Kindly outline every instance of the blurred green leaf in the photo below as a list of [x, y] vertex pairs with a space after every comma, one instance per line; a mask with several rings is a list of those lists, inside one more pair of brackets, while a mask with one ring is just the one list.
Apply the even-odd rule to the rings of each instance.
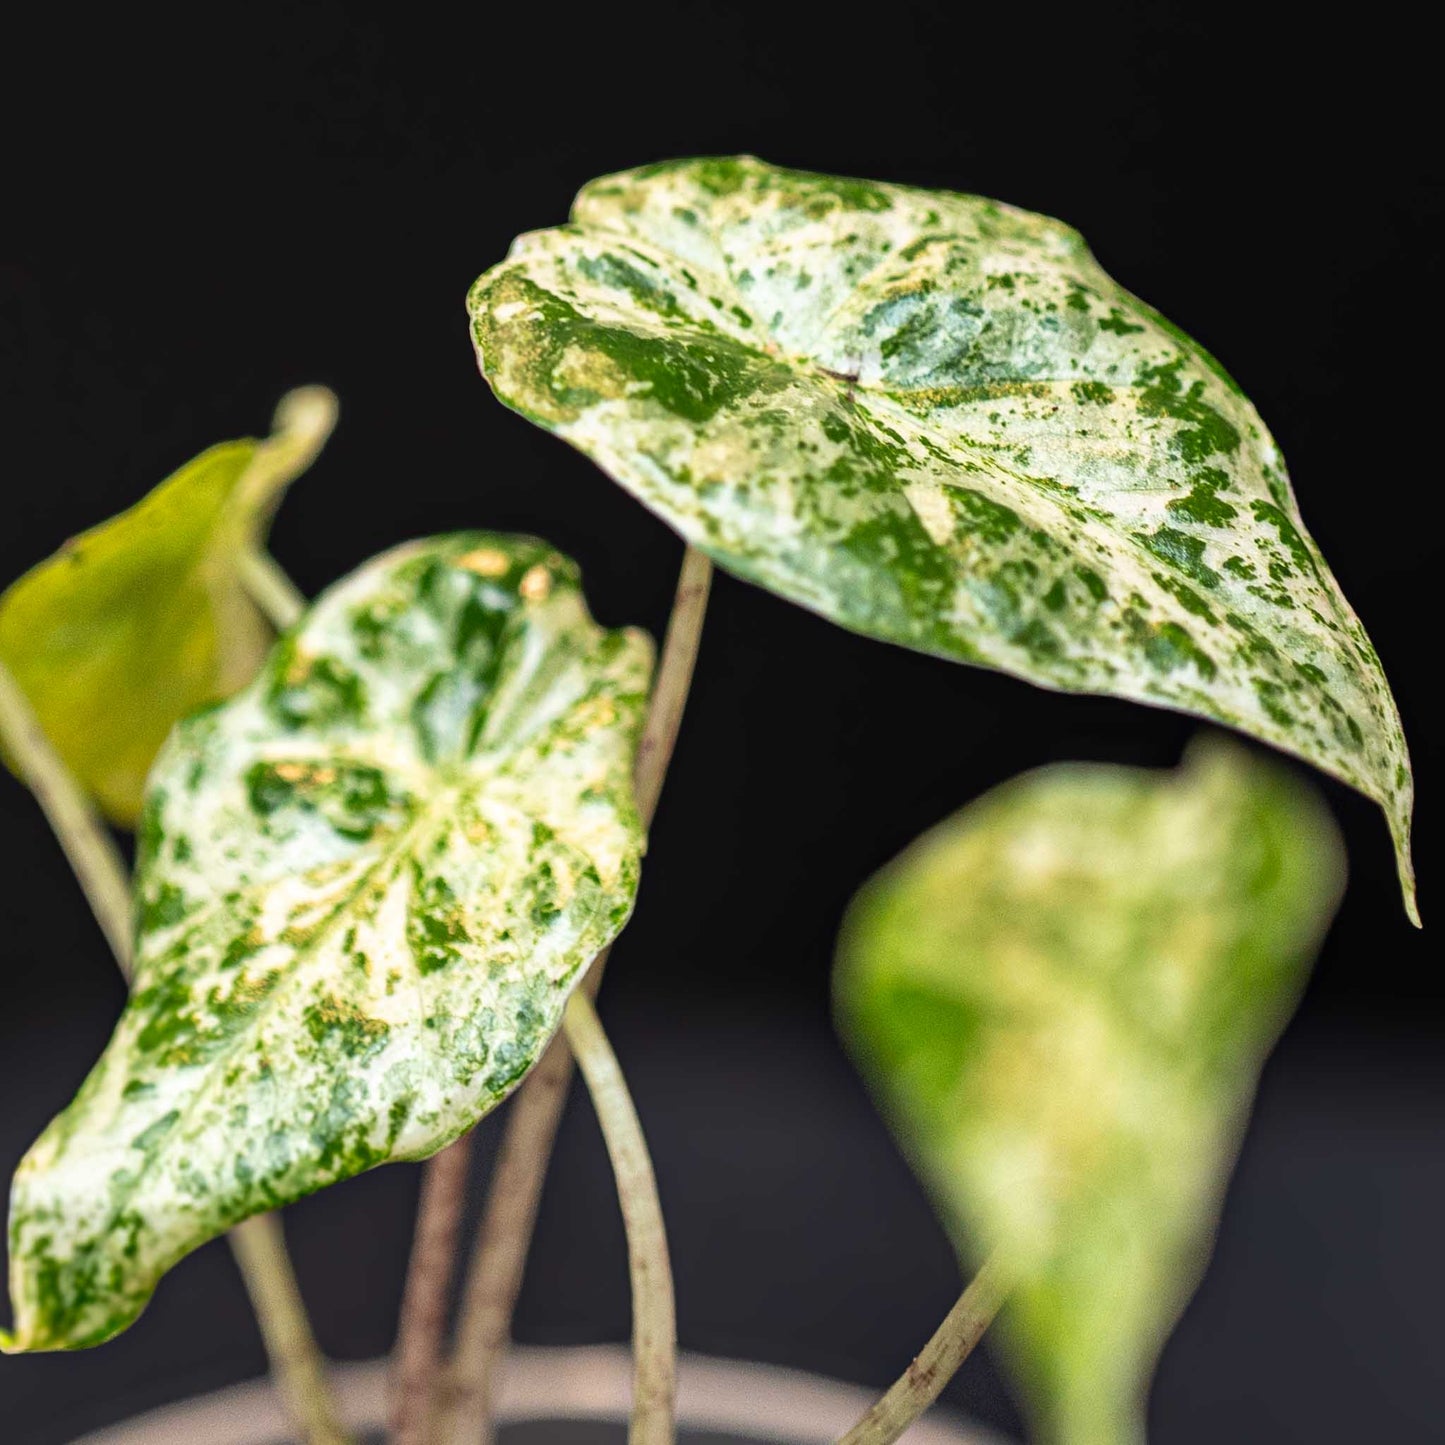
[[1278, 449], [1255, 409], [1213, 356], [1104, 273], [1077, 232], [1060, 222], [978, 197], [802, 173], [739, 157], [666, 162], [594, 181], [576, 197], [570, 225], [525, 235], [474, 285], [469, 302], [480, 368], [502, 401], [580, 449], [721, 566], [853, 630], [950, 658], [1003, 670], [1050, 688], [1107, 694], [1206, 716], [1296, 754], [1376, 799], [1391, 822], [1407, 908], [1416, 916], [1408, 840], [1414, 790], [1401, 723], [1377, 654], [1303, 523]]
[[274, 635], [243, 586], [242, 571], [247, 555], [262, 544], [282, 492], [314, 460], [335, 423], [336, 398], [322, 387], [292, 391], [279, 405], [271, 438], [220, 443], [189, 462], [130, 509], [71, 540], [0, 595], [0, 657], [25, 693], [43, 728], [70, 771], [113, 821], [131, 827], [139, 815], [146, 773], [174, 723], [197, 706], [230, 694], [252, 678]]
[[424, 1158], [464, 1133], [516, 1086], [558, 1027], [567, 997], [589, 960], [622, 929], [633, 904], [643, 840], [630, 778], [650, 680], [651, 645], [642, 633], [600, 629], [587, 614], [575, 565], [534, 539], [474, 532], [396, 548], [329, 590], [274, 649], [257, 679], [232, 700], [190, 716], [176, 729], [153, 768], [139, 840], [137, 969], [130, 1000], [109, 1046], [72, 1105], [54, 1121], [18, 1169], [11, 1204], [12, 1350], [74, 1348], [103, 1341], [135, 1319], [163, 1273], [189, 1251], [237, 1222], [389, 1160]]
[[1004, 785], [922, 837], [859, 892], [843, 927], [836, 980], [840, 1026], [962, 1254], [974, 1260], [997, 1248], [1018, 1282], [1001, 1324], [1008, 1355], [1043, 1440], [1068, 1445], [1124, 1445], [1142, 1438], [1146, 1390], [1164, 1339], [1199, 1278], [1262, 1061], [1292, 1009], [1343, 887], [1343, 850], [1323, 803], [1287, 771], [1212, 739], [1173, 773], [1097, 765], [1055, 765]]

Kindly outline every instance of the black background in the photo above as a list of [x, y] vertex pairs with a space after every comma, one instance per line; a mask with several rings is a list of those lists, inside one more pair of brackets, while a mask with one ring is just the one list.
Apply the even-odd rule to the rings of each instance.
[[[1438, 487], [1441, 179], [1431, 134], [1429, 49], [1398, 6], [1274, 33], [1263, 8], [1090, 6], [1065, 15], [1030, 6], [765, 7], [520, 4], [442, 18], [410, 5], [378, 24], [339, 4], [95, 18], [56, 4], [5, 34], [5, 170], [0, 182], [0, 395], [4, 418], [0, 582], [16, 576], [71, 533], [121, 508], [204, 444], [262, 429], [288, 386], [324, 380], [341, 395], [341, 428], [280, 515], [273, 549], [308, 591], [403, 537], [471, 525], [540, 532], [581, 561], [599, 619], [662, 628], [681, 550], [671, 534], [580, 458], [499, 407], [474, 373], [461, 299], [517, 231], [555, 223], [588, 177], [668, 155], [752, 151], [779, 163], [981, 192], [1060, 216], [1083, 230], [1106, 268], [1217, 352], [1259, 405], [1289, 459], [1306, 518], [1379, 646], [1404, 714], [1424, 799], [1418, 852], [1427, 920], [1435, 911], [1438, 736], [1425, 702], [1438, 664], [1439, 531], [1423, 519]], [[657, 824], [638, 915], [618, 949], [604, 1007], [650, 1130], [672, 1223], [683, 1345], [884, 1383], [930, 1330], [959, 1283], [948, 1249], [832, 1040], [826, 1006], [831, 941], [846, 898], [918, 831], [992, 784], [1054, 758], [1172, 764], [1194, 723], [1116, 702], [1063, 696], [863, 641], [726, 577], [717, 583], [697, 684]], [[1430, 940], [1403, 920], [1384, 826], [1371, 804], [1323, 782], [1351, 845], [1352, 886], [1300, 1013], [1268, 1070], [1209, 1278], [1166, 1353], [1150, 1419], [1154, 1441], [1445, 1441], [1437, 1387], [1445, 1200], [1442, 990]], [[103, 945], [30, 799], [0, 776], [0, 964], [4, 970], [0, 1168], [8, 1171], [102, 1046], [122, 999]], [[226, 1251], [212, 1245], [176, 1270], [134, 1331], [89, 1356], [0, 1361], [0, 1439], [33, 1445], [262, 1368], [260, 1350]], [[417, 1171], [394, 1167], [292, 1210], [291, 1230], [323, 1343], [350, 1359], [388, 1347]], [[517, 1329], [538, 1342], [626, 1338], [621, 1232], [586, 1105], [571, 1110]], [[949, 1397], [1006, 1429], [1017, 1420], [987, 1360], [971, 1361]]]

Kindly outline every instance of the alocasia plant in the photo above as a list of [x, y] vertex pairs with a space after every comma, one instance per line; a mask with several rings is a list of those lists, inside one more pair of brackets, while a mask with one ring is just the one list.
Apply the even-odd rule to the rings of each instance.
[[[128, 883], [85, 798], [130, 824], [146, 780], [135, 883], [136, 989], [105, 1056], [20, 1168], [11, 1202], [13, 1349], [94, 1344], [131, 1322], [168, 1266], [220, 1230], [377, 1163], [431, 1155], [399, 1342], [396, 1442], [449, 1442], [481, 1441], [568, 1067], [558, 1026], [581, 1056], [622, 1190], [635, 1290], [634, 1445], [666, 1445], [673, 1433], [673, 1313], [656, 1195], [639, 1128], [591, 1006], [600, 953], [624, 924], [697, 649], [711, 560], [854, 631], [1057, 688], [1108, 694], [1198, 714], [1291, 752], [1376, 798], [1390, 819], [1409, 909], [1411, 776], [1398, 717], [1376, 654], [1303, 525], [1277, 449], [1253, 408], [1212, 356], [1107, 277], [1067, 225], [974, 197], [805, 174], [739, 158], [664, 163], [592, 183], [566, 226], [523, 236], [468, 298], [479, 363], [500, 399], [593, 457], [690, 543], [655, 684], [646, 639], [591, 622], [572, 565], [536, 540], [476, 532], [409, 545], [373, 560], [306, 609], [260, 548], [271, 505], [328, 429], [330, 411], [290, 412], [273, 442], [218, 448], [0, 598], [0, 734], [80, 866], [124, 964]], [[1169, 778], [1107, 770], [1045, 774], [978, 805], [869, 890], [852, 921], [843, 995], [874, 1072], [955, 1232], [1004, 1243], [1007, 1273], [986, 1272], [946, 1321], [930, 1387], [941, 1387], [1012, 1286], [1011, 1343], [1046, 1435], [1094, 1444], [1132, 1431], [1154, 1352], [1194, 1277], [1252, 1079], [1332, 906], [1339, 878], [1328, 822], [1296, 785], [1234, 747]], [[513, 1108], [442, 1401], [440, 1336], [467, 1163], [454, 1141], [542, 1061]], [[887, 1445], [926, 1404], [909, 1374], [845, 1439]], [[343, 1440], [314, 1374], [295, 1415], [310, 1442]], [[286, 1289], [253, 1291], [269, 1340], [303, 1337], [267, 1319]], [[268, 655], [257, 605], [286, 631]], [[134, 701], [94, 723], [98, 694]]]

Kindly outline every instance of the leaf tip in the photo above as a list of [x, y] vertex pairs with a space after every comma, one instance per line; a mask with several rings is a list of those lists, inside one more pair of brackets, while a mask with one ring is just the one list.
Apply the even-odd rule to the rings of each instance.
[[12, 1330], [0, 1329], [0, 1355], [13, 1356], [53, 1351], [66, 1348], [64, 1341], [56, 1338], [43, 1329], [36, 1328], [34, 1319], [27, 1323], [23, 1317], [24, 1311], [17, 1301], [15, 1307], [15, 1316]]
[[272, 428], [274, 432], [287, 434], [299, 441], [305, 440], [318, 450], [334, 429], [339, 415], [339, 402], [335, 392], [322, 384], [311, 384], [291, 390], [282, 397], [273, 414]]
[[1418, 894], [1414, 869], [1407, 841], [1397, 851], [1397, 862], [1404, 907], [1408, 919], [1415, 928], [1422, 929], [1423, 923], [1419, 907]]
[[1417, 929], [1423, 928], [1418, 897], [1417, 882], [1412, 850], [1413, 787], [1407, 773], [1402, 790], [1393, 796], [1376, 796], [1386, 815], [1395, 854], [1397, 872], [1404, 910], [1410, 923]]

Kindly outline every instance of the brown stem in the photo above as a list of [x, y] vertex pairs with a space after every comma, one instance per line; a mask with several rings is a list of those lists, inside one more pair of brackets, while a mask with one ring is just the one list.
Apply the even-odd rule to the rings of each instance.
[[987, 1261], [917, 1357], [881, 1399], [838, 1441], [838, 1445], [891, 1445], [933, 1403], [979, 1341], [1001, 1307], [1008, 1290], [1003, 1267], [996, 1256]]
[[[540, 1195], [572, 1073], [573, 1057], [564, 1039], [556, 1038], [526, 1079], [511, 1103], [479, 1235], [469, 1267], [448, 1383], [448, 1419], [442, 1436], [449, 1445], [490, 1445], [494, 1396], [534, 1229]], [[635, 791], [642, 822], [650, 826], [674, 749], [695, 666], [712, 577], [711, 563], [691, 546], [685, 552], [635, 768]], [[602, 951], [581, 986], [595, 999], [610, 950]]]
[[511, 1317], [520, 1286], [550, 1152], [572, 1077], [573, 1056], [564, 1039], [555, 1038], [512, 1100], [477, 1241], [469, 1268], [448, 1390], [450, 1414], [441, 1439], [477, 1445], [488, 1435], [498, 1369], [505, 1353]]
[[402, 1306], [396, 1351], [390, 1436], [394, 1445], [425, 1445], [430, 1431], [446, 1317], [447, 1300], [471, 1154], [470, 1133], [432, 1157], [423, 1173], [421, 1195]]
[[[7, 669], [0, 662], [0, 742], [41, 807], [68, 858], [127, 984], [132, 978], [131, 901], [125, 865], [110, 834], [43, 731], [24, 694]], [[351, 1438], [340, 1425], [321, 1353], [312, 1333], [277, 1218], [266, 1216], [244, 1222], [228, 1236], [264, 1338], [278, 1394], [307, 1445], [347, 1445]]]
[[584, 1076], [602, 1131], [613, 1169], [627, 1238], [633, 1312], [633, 1395], [628, 1445], [673, 1445], [675, 1436], [676, 1342], [674, 1294], [666, 1234], [653, 1168], [636, 1110], [617, 1061], [589, 996], [580, 990], [569, 1000], [565, 1016], [565, 1036]]

